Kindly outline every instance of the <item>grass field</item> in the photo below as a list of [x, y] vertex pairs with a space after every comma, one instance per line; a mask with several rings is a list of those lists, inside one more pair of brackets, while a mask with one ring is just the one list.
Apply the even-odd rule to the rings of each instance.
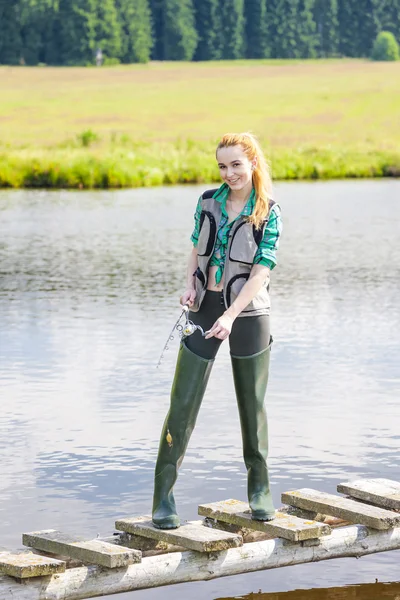
[[156, 63], [106, 68], [40, 68], [0, 67], [0, 186], [81, 187], [110, 187], [218, 180], [214, 157], [215, 143], [224, 132], [250, 130], [258, 135], [270, 160], [274, 177], [279, 179], [349, 177], [400, 176], [400, 63], [375, 63], [357, 60], [321, 60], [317, 61], [248, 61], [201, 63]]

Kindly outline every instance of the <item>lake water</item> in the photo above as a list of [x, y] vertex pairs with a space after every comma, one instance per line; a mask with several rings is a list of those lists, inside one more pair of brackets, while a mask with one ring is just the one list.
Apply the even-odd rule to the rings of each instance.
[[[183, 287], [194, 208], [204, 185], [105, 192], [0, 191], [0, 460], [1, 470], [0, 511], [1, 527], [0, 546], [11, 549], [21, 547], [21, 532], [53, 528], [95, 537], [112, 533], [115, 516], [148, 514], [151, 508], [152, 478], [160, 430], [167, 408], [178, 342], [175, 338], [159, 370], [154, 367], [179, 311], [178, 297]], [[267, 403], [270, 429], [270, 467], [274, 497], [278, 507], [281, 491], [307, 486], [334, 493], [339, 482], [359, 477], [381, 477], [400, 480], [400, 181], [388, 180], [276, 184], [276, 198], [282, 206], [284, 226], [278, 265], [272, 275], [273, 329], [274, 343]], [[198, 503], [246, 497], [246, 480], [227, 344], [222, 345], [175, 492], [181, 518], [196, 518]], [[271, 600], [295, 598], [282, 592], [303, 588], [321, 588], [311, 598], [373, 598], [368, 585], [328, 596], [323, 588], [355, 584], [399, 581], [399, 551], [355, 559], [344, 559], [121, 595], [120, 598], [212, 600], [262, 591]], [[385, 598], [399, 599], [399, 586], [385, 586]]]

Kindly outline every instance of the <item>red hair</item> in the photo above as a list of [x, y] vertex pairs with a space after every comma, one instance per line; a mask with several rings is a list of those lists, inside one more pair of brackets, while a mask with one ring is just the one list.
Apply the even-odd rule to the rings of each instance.
[[243, 133], [229, 133], [224, 135], [217, 146], [217, 151], [222, 148], [230, 147], [240, 145], [250, 162], [256, 161], [253, 173], [253, 184], [256, 196], [255, 209], [248, 219], [258, 230], [269, 213], [269, 200], [272, 196], [272, 182], [269, 167], [264, 154], [257, 140], [253, 134], [247, 132]]

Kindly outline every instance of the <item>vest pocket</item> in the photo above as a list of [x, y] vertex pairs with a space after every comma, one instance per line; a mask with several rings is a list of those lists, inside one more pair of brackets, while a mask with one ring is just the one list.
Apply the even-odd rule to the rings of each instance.
[[213, 250], [216, 234], [216, 222], [213, 214], [209, 211], [203, 210], [200, 216], [200, 229], [198, 242], [197, 247], [197, 252], [198, 256], [210, 256]]
[[254, 257], [258, 248], [255, 238], [253, 225], [247, 222], [243, 222], [233, 231], [229, 252], [229, 259], [233, 262], [238, 262], [249, 265], [253, 264]]
[[[226, 287], [226, 304], [228, 309], [235, 300], [243, 287], [250, 276], [250, 273], [242, 273], [234, 276], [230, 279]], [[268, 311], [269, 313], [270, 305], [270, 300], [268, 288], [267, 286], [263, 286], [258, 293], [249, 304], [242, 312], [245, 313], [250, 313], [257, 310]]]
[[232, 303], [236, 298], [240, 292], [245, 283], [249, 279], [250, 273], [243, 274], [238, 274], [232, 277], [227, 284], [226, 289], [226, 299], [227, 307], [230, 307]]

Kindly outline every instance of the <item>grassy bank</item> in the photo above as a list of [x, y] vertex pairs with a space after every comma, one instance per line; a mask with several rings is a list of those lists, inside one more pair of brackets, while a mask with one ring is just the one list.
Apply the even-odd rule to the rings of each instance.
[[[98, 153], [88, 150], [62, 151], [29, 151], [11, 152], [0, 158], [0, 187], [79, 188], [105, 188], [155, 186], [165, 184], [211, 182], [220, 180], [213, 158], [213, 146], [207, 154], [196, 152], [180, 152], [166, 146], [163, 153], [158, 152], [156, 147], [149, 153], [136, 154], [122, 149]], [[280, 150], [272, 155], [273, 175], [275, 179], [327, 179], [353, 177], [373, 177], [400, 176], [400, 152], [376, 151], [377, 150], [345, 152], [312, 148], [301, 150]]]
[[0, 187], [129, 187], [186, 182], [219, 181], [214, 159], [215, 144], [221, 134], [227, 131], [251, 130], [259, 136], [268, 155], [275, 179], [293, 179], [400, 176], [400, 124], [398, 102], [400, 95], [400, 65], [351, 60], [336, 61], [246, 61], [215, 63], [165, 63], [108, 68], [0, 68]]

